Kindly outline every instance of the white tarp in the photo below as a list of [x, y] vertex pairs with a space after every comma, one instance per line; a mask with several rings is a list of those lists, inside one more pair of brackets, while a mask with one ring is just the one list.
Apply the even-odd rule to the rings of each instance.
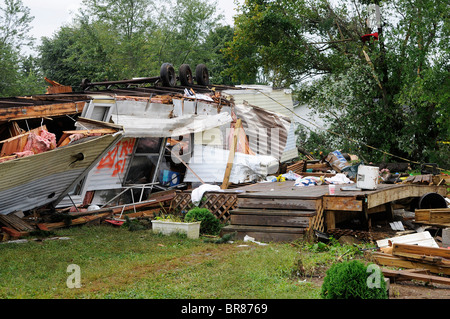
[[[228, 160], [229, 150], [225, 150], [209, 146], [195, 145], [194, 149], [193, 156], [188, 163], [189, 167], [206, 183], [222, 183], [224, 176]], [[264, 180], [266, 176], [277, 172], [279, 167], [279, 163], [277, 159], [271, 156], [259, 155], [252, 155], [236, 152], [235, 155], [229, 181], [231, 183], [240, 183], [254, 181]], [[186, 174], [184, 182], [201, 182], [190, 170], [186, 170]]]
[[125, 137], [137, 137], [141, 138], [150, 137], [172, 137], [201, 132], [222, 126], [222, 125], [231, 123], [232, 119], [230, 114], [225, 112], [214, 115], [197, 115], [193, 114], [172, 118], [157, 118], [145, 117], [134, 115], [115, 115], [111, 117], [115, 124], [123, 126]]

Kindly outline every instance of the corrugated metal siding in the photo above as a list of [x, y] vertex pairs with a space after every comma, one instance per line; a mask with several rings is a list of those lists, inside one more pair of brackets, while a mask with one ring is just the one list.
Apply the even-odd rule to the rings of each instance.
[[235, 104], [243, 104], [245, 100], [248, 104], [257, 106], [264, 109], [286, 116], [291, 120], [291, 127], [290, 127], [285, 149], [281, 156], [280, 161], [283, 162], [290, 160], [298, 156], [298, 151], [296, 145], [295, 125], [293, 125], [295, 117], [292, 112], [294, 109], [291, 92], [280, 89], [275, 90], [266, 86], [249, 86], [240, 90], [229, 90], [223, 91], [223, 94], [233, 98]]
[[250, 149], [257, 154], [274, 156], [275, 158], [280, 159], [285, 149], [290, 126], [291, 126], [290, 119], [278, 113], [270, 111], [266, 109], [254, 106], [240, 104], [236, 104], [235, 109], [236, 116], [242, 120], [245, 133], [248, 137]]
[[[0, 164], [0, 213], [5, 214], [17, 210], [28, 210], [48, 204], [56, 200], [67, 191], [69, 186], [73, 184], [81, 174], [85, 172], [99, 157], [117, 138], [111, 135], [107, 135], [101, 137], [89, 138], [84, 141], [39, 154], [6, 162]], [[83, 160], [74, 162], [75, 156], [81, 152], [84, 156]]]
[[[268, 87], [262, 86], [254, 86], [247, 89], [239, 90], [228, 90], [221, 92], [225, 95], [228, 95], [233, 97], [235, 104], [242, 104], [245, 100], [250, 104], [275, 112], [279, 113], [292, 119], [293, 115], [289, 110], [293, 111], [293, 106], [292, 95], [284, 90], [274, 90]], [[259, 92], [262, 91], [263, 93]]]
[[288, 136], [285, 149], [281, 158], [280, 161], [283, 162], [290, 160], [294, 158], [298, 157], [298, 150], [296, 145], [296, 141], [297, 137], [295, 134], [296, 127], [296, 123], [292, 122], [290, 127]]

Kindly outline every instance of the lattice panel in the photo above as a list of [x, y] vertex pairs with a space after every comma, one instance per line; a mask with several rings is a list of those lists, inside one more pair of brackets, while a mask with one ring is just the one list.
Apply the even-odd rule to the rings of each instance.
[[[231, 215], [230, 211], [236, 208], [237, 196], [236, 194], [207, 192], [204, 196], [198, 207], [209, 209], [213, 215], [217, 217], [222, 223], [226, 223], [230, 219]], [[180, 214], [184, 211], [186, 213], [195, 206], [192, 202], [190, 193], [179, 192], [175, 196], [171, 203], [171, 210], [176, 214]]]
[[320, 206], [318, 210], [317, 209], [317, 214], [311, 219], [310, 228], [323, 232], [324, 232], [324, 211], [323, 206]]

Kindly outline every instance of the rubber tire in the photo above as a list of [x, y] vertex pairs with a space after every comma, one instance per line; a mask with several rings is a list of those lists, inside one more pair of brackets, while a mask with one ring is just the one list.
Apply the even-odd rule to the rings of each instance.
[[445, 198], [441, 195], [437, 193], [427, 193], [420, 198], [418, 206], [419, 209], [429, 209], [446, 208], [447, 204]]
[[200, 64], [196, 66], [196, 81], [198, 85], [209, 85], [209, 73], [207, 68], [206, 65], [202, 64]]
[[163, 86], [165, 86], [172, 87], [176, 85], [177, 78], [176, 77], [175, 71], [171, 63], [165, 63], [161, 65], [160, 73], [160, 77], [162, 81]]
[[190, 67], [188, 64], [184, 64], [180, 66], [179, 73], [179, 79], [182, 86], [191, 86], [194, 84], [193, 75]]
[[89, 86], [90, 80], [86, 78], [84, 78], [81, 83], [80, 86], [82, 89], [83, 90], [84, 90]]

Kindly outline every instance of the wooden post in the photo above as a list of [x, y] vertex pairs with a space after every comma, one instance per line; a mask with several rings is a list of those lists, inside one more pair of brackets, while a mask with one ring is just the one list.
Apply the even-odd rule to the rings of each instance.
[[224, 176], [223, 182], [221, 186], [221, 189], [227, 189], [229, 185], [229, 181], [230, 175], [233, 165], [237, 143], [238, 133], [241, 127], [242, 123], [241, 124], [241, 119], [237, 119], [237, 120], [234, 127], [234, 132], [232, 142], [229, 149], [229, 156]]

